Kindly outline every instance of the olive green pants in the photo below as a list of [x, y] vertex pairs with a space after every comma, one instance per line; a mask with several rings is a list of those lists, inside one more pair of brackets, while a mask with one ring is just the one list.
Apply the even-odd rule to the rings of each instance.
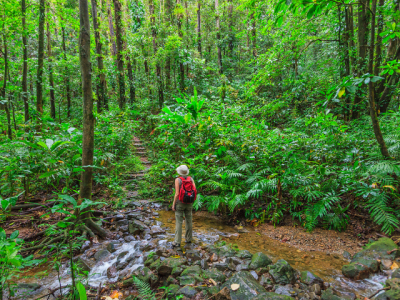
[[185, 226], [186, 230], [185, 237], [186, 242], [192, 242], [192, 208], [193, 204], [184, 204], [178, 200], [177, 199], [176, 206], [175, 216], [176, 220], [175, 241], [174, 242], [179, 245], [181, 244], [182, 236], [182, 231], [183, 219], [185, 216]]

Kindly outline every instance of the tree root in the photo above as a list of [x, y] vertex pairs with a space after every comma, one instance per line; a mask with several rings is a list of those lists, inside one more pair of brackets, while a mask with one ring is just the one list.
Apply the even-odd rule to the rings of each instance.
[[59, 236], [55, 238], [44, 244], [42, 244], [35, 246], [23, 249], [21, 249], [21, 252], [31, 251], [33, 250], [40, 249], [45, 247], [49, 247], [50, 244], [51, 246], [51, 244], [60, 240], [64, 237], [63, 236]]
[[105, 238], [109, 237], [110, 236], [109, 232], [108, 232], [100, 226], [93, 221], [91, 217], [87, 217], [84, 221], [86, 227], [93, 233], [93, 232], [97, 233], [100, 237]]

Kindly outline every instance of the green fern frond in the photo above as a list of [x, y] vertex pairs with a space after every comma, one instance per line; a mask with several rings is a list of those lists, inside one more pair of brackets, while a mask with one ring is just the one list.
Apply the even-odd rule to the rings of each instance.
[[239, 205], [244, 205], [247, 199], [248, 198], [245, 195], [241, 194], [238, 195], [237, 195], [230, 200], [228, 204], [230, 211], [233, 212], [233, 210]]
[[142, 299], [149, 300], [156, 300], [156, 296], [155, 295], [152, 291], [148, 283], [144, 282], [138, 278], [134, 276], [133, 275], [133, 280], [134, 284], [138, 290], [140, 298]]

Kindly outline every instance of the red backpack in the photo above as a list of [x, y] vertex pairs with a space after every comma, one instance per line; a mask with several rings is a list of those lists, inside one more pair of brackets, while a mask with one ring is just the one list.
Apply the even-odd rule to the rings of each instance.
[[186, 179], [183, 177], [178, 177], [180, 178], [182, 182], [181, 187], [179, 193], [179, 199], [182, 203], [187, 204], [193, 203], [196, 199], [197, 193], [197, 191], [192, 180], [191, 181], [191, 177], [187, 177]]

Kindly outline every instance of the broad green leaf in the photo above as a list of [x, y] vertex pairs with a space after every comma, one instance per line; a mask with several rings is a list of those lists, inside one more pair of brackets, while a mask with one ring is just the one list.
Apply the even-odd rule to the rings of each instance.
[[16, 230], [10, 235], [10, 239], [14, 239], [18, 237], [19, 236], [19, 232], [20, 231]]
[[59, 198], [63, 199], [67, 201], [73, 205], [75, 208], [77, 205], [77, 204], [76, 200], [72, 197], [68, 195], [59, 195]]
[[40, 178], [46, 178], [51, 176], [57, 173], [57, 171], [51, 171], [49, 172], [43, 173], [43, 174], [38, 177]]
[[85, 287], [84, 286], [81, 282], [78, 282], [76, 285], [77, 289], [79, 294], [80, 300], [87, 300], [87, 296]]
[[64, 228], [68, 227], [68, 223], [67, 222], [59, 221], [57, 224], [58, 227], [63, 228]]
[[38, 145], [46, 149], [48, 149], [47, 145], [43, 142], [42, 143], [41, 141], [37, 143]]
[[339, 99], [340, 98], [344, 95], [346, 90], [345, 87], [342, 87], [339, 92], [338, 95]]

